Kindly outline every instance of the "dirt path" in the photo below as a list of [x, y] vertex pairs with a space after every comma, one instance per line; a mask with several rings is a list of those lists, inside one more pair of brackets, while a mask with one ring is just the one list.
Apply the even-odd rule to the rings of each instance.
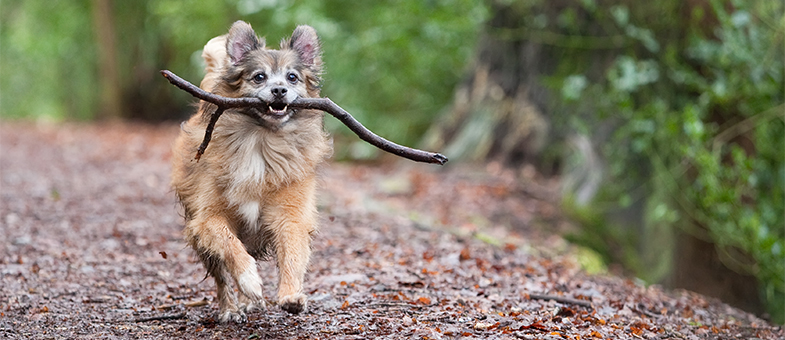
[[[214, 286], [182, 241], [178, 211], [168, 184], [169, 146], [177, 131], [177, 126], [115, 125], [71, 125], [51, 127], [4, 123], [0, 124], [0, 338], [64, 339], [133, 338], [174, 338], [431, 339], [453, 338], [594, 339], [674, 338], [679, 339], [782, 339], [784, 330], [711, 299], [687, 292], [669, 292], [613, 277], [590, 276], [582, 272], [563, 241], [543, 231], [547, 228], [562, 228], [553, 201], [554, 183], [535, 181], [522, 188], [508, 174], [492, 165], [482, 171], [396, 163], [378, 167], [330, 164], [324, 171], [321, 231], [314, 244], [314, 255], [306, 286], [310, 299], [308, 312], [292, 317], [274, 306], [249, 316], [248, 324], [222, 325], [215, 323]], [[276, 270], [268, 261], [261, 265], [267, 299], [274, 299]], [[494, 225], [512, 226], [512, 231]]]

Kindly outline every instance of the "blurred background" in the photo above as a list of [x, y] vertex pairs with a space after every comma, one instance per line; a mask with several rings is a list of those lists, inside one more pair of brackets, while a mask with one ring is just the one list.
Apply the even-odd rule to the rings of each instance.
[[[201, 47], [212, 37], [226, 33], [233, 20], [247, 20], [273, 46], [299, 23], [314, 26], [322, 39], [326, 71], [322, 95], [331, 98], [375, 132], [399, 143], [443, 151], [453, 162], [499, 163], [521, 175], [533, 168], [545, 176], [559, 176], [563, 186], [563, 211], [582, 228], [566, 237], [599, 255], [605, 263], [618, 265], [624, 273], [647, 281], [701, 292], [782, 323], [785, 319], [785, 60], [785, 6], [781, 0], [667, 0], [648, 2], [621, 0], [404, 0], [383, 2], [328, 0], [111, 1], [107, 0], [16, 1], [0, 0], [0, 119], [50, 122], [109, 120], [175, 121], [185, 119], [191, 113], [193, 99], [164, 80], [157, 71], [166, 68], [197, 84], [203, 74]], [[379, 151], [355, 138], [334, 119], [325, 119], [336, 140], [336, 160], [375, 160]]]

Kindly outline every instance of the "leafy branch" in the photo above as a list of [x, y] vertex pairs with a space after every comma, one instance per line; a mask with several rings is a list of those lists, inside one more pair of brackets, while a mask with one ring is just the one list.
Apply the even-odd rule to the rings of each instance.
[[[441, 154], [424, 151], [403, 146], [382, 138], [366, 128], [346, 111], [328, 98], [298, 98], [287, 106], [293, 108], [321, 110], [330, 114], [339, 120], [359, 137], [370, 144], [395, 155], [419, 162], [432, 163], [442, 165], [448, 161], [447, 157]], [[198, 148], [195, 158], [198, 161], [210, 142], [215, 124], [225, 110], [235, 108], [265, 108], [268, 104], [259, 98], [244, 97], [240, 98], [230, 98], [217, 95], [207, 92], [167, 70], [161, 70], [162, 74], [169, 82], [197, 98], [216, 105], [217, 109], [211, 115], [210, 121], [207, 126], [202, 144]]]

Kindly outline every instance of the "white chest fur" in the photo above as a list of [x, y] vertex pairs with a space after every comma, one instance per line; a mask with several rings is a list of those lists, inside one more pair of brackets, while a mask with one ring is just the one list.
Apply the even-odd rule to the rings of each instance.
[[266, 164], [262, 151], [263, 146], [262, 139], [255, 133], [238, 138], [229, 138], [229, 149], [233, 157], [226, 158], [229, 181], [226, 197], [231, 207], [236, 210], [247, 226], [255, 227], [259, 225], [261, 188], [265, 180]]

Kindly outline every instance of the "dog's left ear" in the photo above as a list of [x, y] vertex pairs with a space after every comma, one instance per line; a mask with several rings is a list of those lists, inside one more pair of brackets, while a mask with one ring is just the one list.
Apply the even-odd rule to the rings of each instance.
[[294, 31], [288, 44], [291, 49], [298, 53], [301, 61], [306, 66], [317, 69], [321, 67], [321, 50], [319, 40], [315, 29], [306, 25], [299, 25]]

